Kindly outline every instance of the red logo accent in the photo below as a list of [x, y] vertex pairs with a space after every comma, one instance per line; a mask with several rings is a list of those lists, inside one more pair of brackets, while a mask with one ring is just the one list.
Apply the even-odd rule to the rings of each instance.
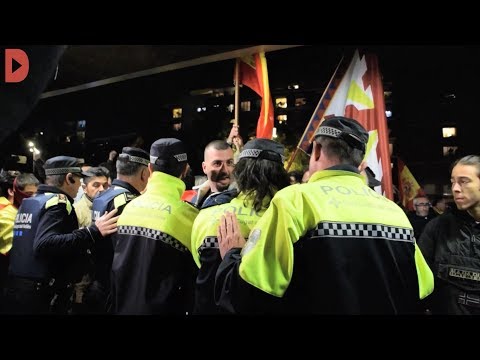
[[29, 60], [27, 55], [24, 50], [18, 49], [5, 49], [5, 83], [18, 83], [23, 81], [27, 76], [29, 72]]

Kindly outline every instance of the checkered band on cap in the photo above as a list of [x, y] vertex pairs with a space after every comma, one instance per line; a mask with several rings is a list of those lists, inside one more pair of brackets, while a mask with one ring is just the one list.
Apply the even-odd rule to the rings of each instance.
[[322, 136], [320, 135], [328, 136], [336, 138], [339, 138], [341, 135], [342, 131], [332, 127], [326, 126], [320, 126], [317, 131], [315, 135], [316, 136]]
[[[280, 159], [281, 163], [285, 161], [285, 156], [280, 154], [273, 151], [257, 149], [243, 149], [239, 156], [239, 159], [244, 158], [258, 158], [262, 152], [267, 152], [265, 153], [270, 155], [263, 155], [262, 154], [263, 158], [274, 161], [279, 161], [276, 159]], [[277, 157], [280, 156], [279, 158]]]
[[239, 156], [239, 159], [245, 157], [250, 157], [257, 158], [260, 154], [263, 151], [259, 149], [243, 149]]
[[[187, 161], [187, 155], [186, 153], [182, 153], [182, 154], [173, 155], [173, 156], [177, 161], [178, 162]], [[153, 164], [157, 163], [156, 162], [159, 158], [158, 156], [154, 156], [150, 155], [150, 162]]]
[[62, 167], [64, 168], [59, 168], [45, 169], [45, 175], [49, 176], [52, 175], [60, 175], [70, 173], [80, 173], [82, 172], [80, 167]]
[[187, 155], [186, 153], [183, 153], [179, 154], [173, 155], [178, 162], [187, 161]]
[[128, 158], [128, 161], [137, 163], [148, 166], [149, 162], [148, 160], [137, 156], [133, 156], [128, 154], [123, 153], [119, 155], [119, 157], [126, 158]]

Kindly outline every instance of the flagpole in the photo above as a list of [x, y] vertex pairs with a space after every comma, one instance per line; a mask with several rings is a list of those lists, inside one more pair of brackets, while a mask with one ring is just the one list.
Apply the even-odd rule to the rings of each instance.
[[286, 168], [286, 171], [290, 171], [289, 170], [297, 155], [301, 144], [304, 137], [305, 137], [308, 130], [309, 125], [313, 119], [313, 118], [317, 112], [318, 108], [323, 101], [325, 96], [330, 88], [331, 84], [335, 78], [338, 70], [343, 61], [344, 57], [342, 56], [334, 72], [323, 93], [313, 114], [308, 123], [302, 136], [301, 136], [294, 153], [293, 153]]
[[239, 73], [240, 59], [238, 58], [236, 59], [235, 70], [235, 94], [234, 115], [234, 125], [237, 126], [239, 125], [239, 105], [240, 101], [239, 96], [239, 80], [240, 76]]

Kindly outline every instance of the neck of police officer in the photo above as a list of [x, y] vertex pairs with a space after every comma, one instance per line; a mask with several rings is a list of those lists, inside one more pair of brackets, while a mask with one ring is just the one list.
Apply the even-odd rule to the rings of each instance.
[[139, 171], [137, 174], [133, 175], [127, 175], [117, 174], [117, 179], [125, 182], [131, 185], [132, 186], [140, 193], [144, 191], [148, 181], [149, 173], [147, 167], [145, 167], [146, 173], [143, 173], [143, 170]]
[[323, 170], [339, 164], [338, 158], [329, 157], [323, 150], [321, 145], [315, 143], [311, 154], [309, 166], [310, 176], [314, 174], [315, 172]]
[[48, 184], [46, 185], [51, 185], [56, 187], [64, 193], [71, 197], [73, 199], [75, 198], [78, 192], [78, 190], [80, 186], [80, 182], [81, 181], [77, 180], [72, 184], [70, 183], [65, 180], [62, 184], [61, 186], [57, 186], [50, 184], [46, 183]]

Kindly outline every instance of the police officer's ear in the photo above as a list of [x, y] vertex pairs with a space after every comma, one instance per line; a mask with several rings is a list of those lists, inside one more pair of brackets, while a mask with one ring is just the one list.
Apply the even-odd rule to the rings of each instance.
[[142, 167], [142, 170], [140, 174], [141, 175], [140, 180], [144, 182], [146, 182], [148, 179], [150, 175], [150, 170], [149, 172], [150, 165], [150, 163], [148, 167]]
[[320, 144], [315, 141], [313, 141], [313, 147], [311, 156], [313, 157], [315, 161], [318, 161], [319, 157], [320, 159], [321, 152], [321, 148], [322, 148], [321, 144]]
[[68, 173], [66, 177], [67, 183], [74, 184], [75, 184], [75, 180], [74, 176], [70, 173]]
[[153, 168], [153, 164], [151, 163], [149, 163], [148, 168], [149, 173], [149, 177], [153, 174], [154, 170]]

